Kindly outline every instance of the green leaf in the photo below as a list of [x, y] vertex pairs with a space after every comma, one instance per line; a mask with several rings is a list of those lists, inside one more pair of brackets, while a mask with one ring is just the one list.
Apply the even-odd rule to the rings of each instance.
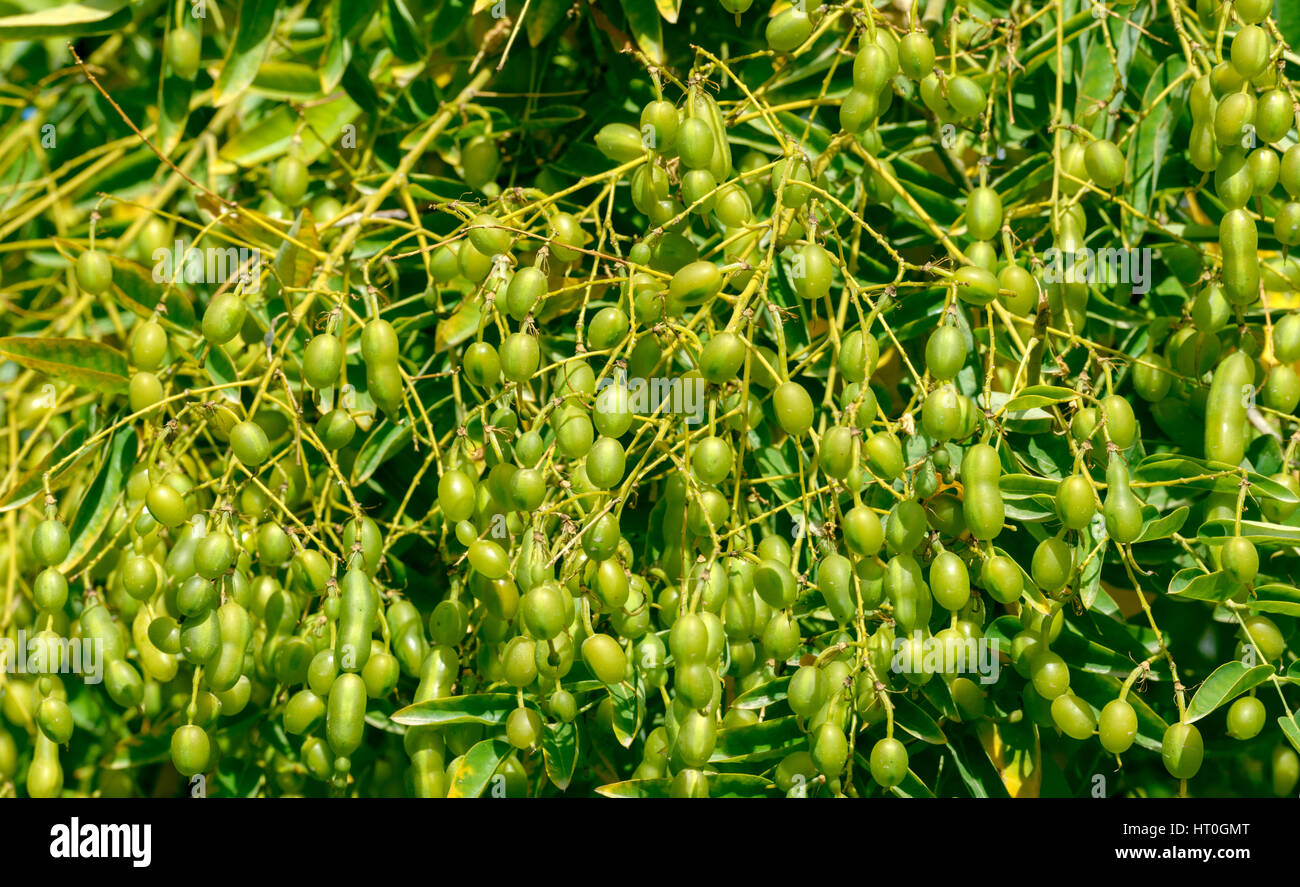
[[[221, 158], [245, 167], [261, 165], [284, 154], [290, 149], [300, 119], [290, 108], [281, 106], [254, 125], [241, 129], [223, 145], [220, 151]], [[330, 101], [310, 105], [303, 110], [306, 123], [301, 132], [302, 143], [299, 154], [304, 163], [310, 163], [326, 152], [327, 147], [317, 136], [336, 139], [342, 134], [344, 126], [351, 123], [360, 113], [360, 109], [348, 96], [340, 95]]]
[[[194, 80], [181, 77], [176, 73], [167, 56], [163, 52], [163, 69], [159, 89], [158, 147], [165, 154], [173, 153], [183, 138], [190, 111], [190, 103], [194, 89]], [[182, 19], [183, 23], [178, 30], [186, 30], [202, 43], [201, 20], [185, 14]]]
[[419, 60], [424, 54], [419, 28], [403, 0], [387, 0], [382, 9], [381, 18], [384, 36], [394, 55], [402, 61], [410, 62]]
[[1088, 626], [1076, 626], [1074, 622], [1067, 620], [1067, 627], [1053, 644], [1053, 649], [1057, 652], [1075, 669], [1098, 673], [1126, 676], [1133, 666], [1133, 660], [1130, 656], [1110, 648], [1096, 639], [1094, 631]]
[[1252, 611], [1280, 614], [1300, 618], [1300, 591], [1295, 586], [1277, 583], [1271, 583], [1255, 587], [1253, 593], [1247, 604]]
[[[43, 490], [43, 476], [52, 466], [77, 450], [87, 438], [87, 431], [85, 423], [79, 422], [64, 433], [51, 447], [48, 453], [34, 466], [18, 478], [14, 485], [0, 499], [0, 513], [23, 506]], [[78, 461], [74, 459], [51, 479], [51, 486]]]
[[1005, 406], [1006, 412], [1014, 412], [1036, 408], [1072, 400], [1077, 397], [1077, 393], [1071, 389], [1056, 386], [1044, 385], [1037, 385], [1022, 389], [1017, 395], [1006, 402]]
[[[708, 778], [709, 794], [710, 798], [746, 798], [771, 797], [776, 787], [772, 781], [759, 776], [733, 773], [709, 773]], [[598, 794], [611, 798], [670, 798], [671, 777], [658, 778], [629, 780], [603, 785], [596, 789]]]
[[241, 0], [234, 35], [230, 42], [220, 73], [213, 87], [213, 104], [220, 107], [234, 100], [253, 83], [264, 58], [273, 33], [279, 4], [274, 0]]
[[1004, 474], [998, 480], [998, 485], [1005, 498], [1009, 497], [1022, 498], [1027, 496], [1044, 494], [1054, 496], [1060, 481], [1055, 479], [1022, 474]]
[[[344, 71], [351, 57], [351, 44], [348, 40], [341, 22], [344, 4], [342, 0], [328, 0], [321, 17], [321, 23], [324, 33], [328, 35], [328, 43], [319, 68], [319, 88], [322, 94], [332, 93], [338, 86]], [[354, 8], [362, 5], [349, 3], [347, 7]]]
[[[412, 196], [419, 199], [443, 203], [456, 200], [466, 195], [467, 189], [463, 182], [454, 179], [421, 173], [413, 173], [408, 176], [409, 186]], [[387, 179], [385, 174], [373, 177], [360, 177], [354, 180], [359, 187], [369, 184], [377, 186]]]
[[571, 782], [576, 766], [579, 750], [579, 731], [576, 723], [547, 723], [542, 738], [542, 745], [546, 772], [550, 780], [563, 792]]
[[997, 770], [987, 753], [979, 742], [972, 734], [964, 733], [953, 736], [947, 747], [959, 775], [971, 797], [980, 798], [996, 797], [1005, 799], [1009, 796]]
[[175, 286], [168, 287], [159, 281], [164, 280], [164, 270], [177, 267], [175, 244], [168, 251], [170, 265], [164, 266], [161, 255], [151, 258], [154, 264], [148, 267], [114, 254], [108, 254], [113, 268], [113, 290], [123, 305], [139, 317], [148, 319], [153, 316], [156, 306], [161, 302], [165, 311], [159, 322], [190, 332], [198, 321], [191, 298]]
[[525, 26], [530, 45], [534, 47], [538, 46], [550, 32], [564, 17], [567, 10], [571, 4], [568, 0], [540, 0], [530, 7]]
[[1148, 518], [1136, 542], [1147, 542], [1167, 538], [1178, 532], [1186, 522], [1190, 511], [1187, 506], [1182, 506], [1162, 516], [1156, 516], [1160, 514], [1153, 506], [1143, 506], [1144, 514], [1149, 508], [1152, 513]]
[[1177, 572], [1170, 583], [1168, 593], [1172, 596], [1196, 600], [1223, 602], [1240, 590], [1241, 586], [1223, 571], [1218, 571], [1206, 574], [1198, 568], [1188, 568]]
[[364, 443], [353, 467], [352, 484], [357, 486], [365, 483], [383, 463], [401, 451], [411, 440], [413, 430], [410, 423], [397, 424], [387, 421], [379, 424], [370, 434]]
[[[1300, 46], [1300, 7], [1283, 0], [1280, 2], [1275, 2], [1273, 12], [1278, 27], [1287, 43], [1292, 47]], [[1297, 750], [1300, 751], [1300, 744], [1297, 744]]]
[[1158, 187], [1160, 173], [1175, 130], [1185, 105], [1186, 87], [1180, 86], [1161, 100], [1168, 103], [1162, 109], [1157, 100], [1186, 70], [1186, 63], [1181, 55], [1171, 55], [1160, 63], [1148, 82], [1143, 96], [1142, 107], [1149, 111], [1139, 124], [1128, 146], [1126, 179], [1129, 184], [1128, 196], [1137, 212], [1125, 214], [1126, 242], [1135, 243], [1144, 235], [1148, 226], [1149, 209]]
[[458, 34], [460, 27], [469, 14], [471, 6], [469, 0], [443, 0], [438, 6], [437, 11], [428, 31], [431, 35], [431, 48], [436, 48], [446, 43]]
[[1284, 734], [1295, 750], [1300, 753], [1300, 726], [1293, 716], [1291, 717], [1278, 717], [1278, 723]]
[[752, 688], [739, 695], [733, 702], [734, 706], [742, 709], [757, 710], [786, 699], [790, 676], [785, 676]]
[[370, 704], [377, 707], [368, 708], [365, 718], [367, 724], [379, 730], [396, 735], [404, 735], [405, 731], [402, 727], [391, 720], [391, 712], [386, 709], [391, 709], [392, 705], [385, 700], [372, 700]]
[[465, 754], [452, 777], [447, 796], [451, 798], [480, 797], [483, 793], [503, 760], [513, 751], [513, 747], [503, 740], [487, 739], [477, 743]]
[[102, 343], [83, 339], [43, 338], [15, 336], [0, 338], [0, 359], [7, 359], [52, 378], [64, 381], [82, 388], [107, 393], [125, 393], [129, 388], [128, 368], [125, 356], [119, 351]]
[[655, 0], [619, 0], [627, 18], [628, 25], [638, 46], [651, 62], [658, 64], [664, 64], [662, 22]]
[[114, 432], [106, 450], [106, 457], [90, 486], [82, 496], [69, 527], [70, 546], [68, 554], [58, 569], [67, 576], [75, 573], [96, 548], [96, 544], [109, 523], [125, 477], [136, 462], [137, 433], [129, 427]]
[[429, 700], [412, 704], [391, 715], [391, 721], [408, 726], [429, 725], [446, 725], [472, 723], [487, 725], [504, 724], [509, 715], [517, 706], [517, 699], [514, 694], [502, 693], [488, 693]]
[[[530, 133], [537, 130], [550, 129], [569, 125], [585, 118], [587, 114], [585, 110], [578, 106], [563, 104], [547, 105], [527, 119], [520, 122], [520, 128]], [[465, 188], [462, 183], [461, 189]]]
[[909, 734], [930, 744], [943, 745], [948, 741], [944, 733], [932, 717], [914, 702], [905, 696], [898, 695], [891, 697], [894, 707], [894, 724]]
[[67, 3], [32, 12], [0, 17], [0, 41], [19, 40], [36, 40], [46, 38], [67, 38], [110, 33], [124, 29], [130, 23], [132, 16], [131, 4], [123, 0], [85, 0], [85, 2]]
[[273, 61], [268, 60], [260, 66], [251, 86], [256, 91], [270, 97], [282, 100], [305, 100], [318, 98], [321, 94], [321, 85], [319, 72], [315, 67], [295, 62]]
[[609, 686], [609, 693], [613, 706], [612, 726], [617, 740], [626, 748], [630, 748], [641, 725], [645, 712], [645, 696], [639, 687], [633, 688], [625, 683]]
[[[205, 373], [214, 385], [226, 385], [238, 380], [238, 372], [223, 346], [216, 346], [209, 351], [204, 366]], [[232, 387], [212, 392], [209, 396], [213, 399], [224, 399], [234, 401], [239, 401], [238, 389]]]
[[287, 237], [279, 247], [274, 264], [275, 271], [284, 286], [303, 289], [309, 283], [317, 263], [312, 251], [321, 249], [311, 210], [304, 208], [296, 217]]
[[[1244, 520], [1240, 521], [1240, 535], [1248, 538], [1258, 547], [1269, 547], [1277, 545], [1293, 545], [1300, 542], [1300, 527], [1255, 521]], [[1217, 519], [1202, 524], [1197, 536], [1208, 539], [1228, 537], [1236, 534], [1236, 522], [1231, 519]]]
[[656, 6], [664, 20], [672, 24], [676, 24], [679, 16], [682, 4], [682, 0], [655, 0]]
[[1244, 663], [1234, 660], [1220, 666], [1200, 685], [1187, 709], [1186, 722], [1192, 723], [1210, 714], [1221, 706], [1262, 683], [1274, 674], [1273, 666], [1264, 664], [1248, 668]]
[[[935, 798], [934, 793], [910, 768], [901, 783], [890, 791], [902, 797], [909, 798]], [[855, 756], [860, 760], [862, 756]]]
[[[1104, 138], [1109, 121], [1108, 108], [1103, 102], [1109, 98], [1117, 76], [1108, 45], [1099, 36], [1089, 41], [1081, 72], [1076, 80], [1076, 103], [1074, 116], [1077, 123], [1096, 137]], [[1123, 93], [1122, 88], [1117, 98], [1122, 99]]]
[[347, 63], [341, 77], [341, 86], [351, 100], [360, 108], [377, 108], [383, 105], [384, 101], [371, 81], [369, 71], [365, 69], [363, 60], [359, 57], [354, 56]]
[[[1221, 474], [1223, 470], [1211, 467], [1207, 462], [1190, 457], [1165, 453], [1147, 456], [1133, 469], [1133, 480], [1171, 486], [1183, 486], [1195, 489], [1211, 490], [1216, 488], [1219, 479], [1205, 475]], [[1288, 504], [1300, 503], [1300, 498], [1288, 488], [1262, 475], [1252, 472], [1246, 472], [1251, 485], [1249, 492], [1256, 499], [1264, 497]]]
[[435, 353], [449, 349], [473, 336], [478, 329], [482, 319], [479, 300], [467, 298], [461, 302], [450, 316], [439, 321], [435, 333]]
[[1087, 529], [1090, 544], [1086, 544], [1082, 538], [1076, 556], [1076, 563], [1087, 562], [1079, 578], [1079, 595], [1084, 608], [1090, 610], [1096, 601], [1101, 588], [1101, 576], [1104, 559], [1104, 549], [1089, 557], [1093, 550], [1106, 544], [1106, 531], [1104, 522], [1092, 521]]
[[791, 747], [803, 741], [803, 733], [795, 716], [788, 716], [718, 731], [714, 750], [710, 761], [732, 763], [763, 760], [784, 756]]

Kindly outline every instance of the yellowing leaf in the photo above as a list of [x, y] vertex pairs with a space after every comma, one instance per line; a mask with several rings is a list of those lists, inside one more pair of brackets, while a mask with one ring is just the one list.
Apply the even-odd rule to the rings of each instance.
[[109, 393], [127, 392], [129, 383], [126, 358], [121, 352], [101, 343], [82, 339], [44, 338], [13, 336], [0, 338], [0, 356], [50, 377], [63, 380], [82, 388]]

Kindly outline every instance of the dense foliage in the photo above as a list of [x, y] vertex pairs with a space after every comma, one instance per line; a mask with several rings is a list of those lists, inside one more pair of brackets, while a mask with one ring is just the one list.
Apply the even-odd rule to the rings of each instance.
[[1300, 589], [1300, 343], [1300, 167], [1294, 83], [1300, 11], [1268, 0], [1011, 3], [987, 0], [751, 6], [752, 0], [450, 0], [40, 3], [0, 2], [0, 573], [1, 577], [0, 793], [27, 795], [633, 796], [1290, 795], [1299, 780]]

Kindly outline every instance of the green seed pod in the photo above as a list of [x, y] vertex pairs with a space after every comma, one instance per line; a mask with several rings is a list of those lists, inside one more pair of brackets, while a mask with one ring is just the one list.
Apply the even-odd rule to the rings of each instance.
[[1225, 358], [1215, 371], [1206, 403], [1205, 438], [1205, 458], [1235, 466], [1239, 465], [1244, 456], [1246, 435], [1245, 428], [1247, 410], [1251, 402], [1254, 376], [1254, 363], [1244, 352], [1238, 351]]
[[1258, 299], [1260, 284], [1260, 274], [1257, 247], [1257, 232], [1254, 219], [1243, 209], [1235, 209], [1225, 214], [1220, 223], [1219, 237], [1223, 255], [1223, 285], [1224, 293], [1230, 303], [1240, 306], [1248, 306]]
[[992, 187], [982, 186], [971, 190], [968, 196], [965, 215], [968, 231], [973, 238], [980, 241], [993, 239], [1001, 229], [1003, 217], [1002, 199]]
[[297, 207], [305, 196], [309, 182], [309, 173], [304, 163], [295, 156], [289, 155], [280, 159], [272, 169], [270, 177], [270, 189], [276, 200], [288, 207]]
[[1125, 173], [1125, 160], [1123, 155], [1114, 143], [1105, 139], [1099, 139], [1089, 143], [1085, 149], [1084, 158], [1086, 170], [1094, 183], [1104, 190], [1111, 190], [1123, 182]]
[[1267, 31], [1257, 25], [1246, 25], [1232, 39], [1230, 54], [1232, 65], [1244, 79], [1250, 79], [1260, 74], [1268, 63], [1271, 46]]
[[178, 727], [172, 735], [170, 747], [172, 761], [177, 770], [186, 778], [194, 776], [205, 771], [209, 765], [211, 754], [211, 745], [209, 737], [202, 727], [190, 724]]
[[874, 336], [865, 333], [860, 329], [854, 329], [842, 338], [837, 364], [840, 373], [848, 382], [859, 383], [863, 382], [873, 374], [879, 358], [879, 347]]
[[174, 74], [183, 80], [193, 80], [196, 75], [200, 61], [200, 41], [193, 31], [183, 27], [173, 29], [167, 37], [166, 46], [166, 56]]
[[986, 306], [998, 296], [999, 286], [997, 277], [986, 269], [972, 265], [964, 265], [954, 273], [953, 280], [957, 287], [957, 295], [961, 300], [976, 306]]
[[711, 262], [701, 260], [686, 265], [674, 274], [669, 284], [669, 297], [687, 306], [696, 306], [708, 303], [716, 296], [722, 285], [722, 276], [717, 266]]
[[244, 420], [233, 427], [229, 434], [232, 451], [238, 460], [247, 467], [255, 468], [266, 462], [271, 453], [271, 446], [266, 433], [260, 425], [250, 420]]
[[1294, 201], [1289, 201], [1279, 207], [1274, 220], [1273, 228], [1274, 236], [1283, 246], [1294, 246], [1300, 242], [1300, 202]]
[[1255, 122], [1256, 134], [1260, 141], [1267, 144], [1277, 142], [1283, 139], [1295, 125], [1295, 114], [1294, 105], [1288, 93], [1282, 89], [1273, 89], [1260, 96], [1257, 102]]
[[1248, 127], [1253, 127], [1256, 113], [1256, 100], [1253, 94], [1236, 92], [1222, 99], [1217, 108], [1214, 121], [1214, 133], [1219, 149], [1247, 146], [1243, 140], [1249, 137]]
[[1162, 759], [1168, 772], [1177, 779], [1190, 779], [1199, 771], [1204, 755], [1203, 741], [1197, 728], [1191, 724], [1177, 723], [1169, 726], [1164, 735], [1161, 749]]
[[646, 150], [641, 134], [635, 127], [621, 123], [606, 124], [597, 134], [595, 140], [597, 148], [606, 158], [617, 163], [625, 163], [643, 156]]
[[342, 344], [335, 335], [324, 333], [313, 337], [304, 350], [302, 368], [304, 381], [314, 389], [323, 389], [337, 384], [343, 364], [344, 352]]
[[945, 551], [939, 553], [931, 563], [929, 575], [929, 585], [935, 601], [945, 609], [955, 612], [960, 610], [969, 602], [970, 592], [969, 576], [965, 563], [956, 555], [951, 552]]
[[804, 43], [811, 34], [813, 27], [812, 18], [800, 7], [792, 7], [784, 10], [769, 20], [764, 34], [769, 49], [776, 52], [790, 52]]
[[1227, 209], [1238, 209], [1246, 206], [1252, 196], [1253, 188], [1252, 178], [1245, 151], [1236, 145], [1224, 149], [1215, 170], [1214, 183], [1215, 192]]
[[337, 756], [349, 756], [360, 747], [364, 736], [366, 700], [366, 689], [363, 679], [357, 674], [345, 673], [339, 675], [330, 689], [326, 714], [326, 737], [330, 748]]
[[106, 291], [112, 283], [113, 273], [111, 261], [105, 253], [99, 250], [88, 250], [79, 256], [75, 264], [75, 275], [79, 286], [86, 292], [92, 295], [98, 295]]
[[153, 320], [145, 320], [136, 324], [132, 332], [129, 349], [131, 362], [143, 371], [152, 372], [161, 367], [166, 356], [168, 344], [168, 337], [162, 326]]
[[1132, 492], [1129, 483], [1129, 474], [1127, 466], [1122, 458], [1116, 454], [1110, 460], [1107, 470], [1107, 490], [1103, 510], [1108, 536], [1121, 544], [1128, 544], [1137, 540], [1142, 532], [1143, 522], [1140, 502]]
[[500, 154], [494, 140], [489, 135], [479, 135], [470, 139], [461, 149], [461, 163], [464, 181], [471, 187], [481, 191], [486, 185], [494, 180], [499, 171], [501, 164]]
[[960, 119], [968, 119], [983, 113], [987, 99], [985, 91], [972, 79], [964, 75], [958, 75], [948, 79], [947, 84], [948, 93], [947, 98], [949, 104]]
[[246, 305], [239, 296], [226, 291], [214, 297], [205, 311], [202, 323], [202, 331], [205, 338], [214, 345], [223, 345], [235, 338], [243, 327], [247, 313]]
[[1213, 124], [1207, 121], [1193, 123], [1188, 148], [1189, 160], [1194, 168], [1205, 173], [1214, 172], [1218, 166], [1220, 155], [1218, 144], [1216, 140]]
[[911, 80], [918, 81], [931, 73], [935, 58], [935, 51], [932, 41], [923, 31], [911, 31], [899, 41], [898, 60], [903, 73]]
[[1280, 173], [1280, 162], [1276, 153], [1268, 147], [1260, 147], [1251, 152], [1248, 156], [1247, 161], [1252, 189], [1252, 196], [1261, 197], [1270, 194], [1278, 181]]

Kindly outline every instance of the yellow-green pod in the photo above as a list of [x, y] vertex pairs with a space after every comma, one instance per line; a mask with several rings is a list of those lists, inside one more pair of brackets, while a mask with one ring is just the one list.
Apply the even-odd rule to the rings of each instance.
[[732, 155], [727, 136], [727, 130], [724, 118], [720, 109], [713, 97], [701, 85], [692, 85], [688, 92], [686, 106], [687, 118], [701, 118], [711, 129], [715, 138], [714, 152], [708, 168], [717, 182], [727, 182], [732, 176]]
[[181, 652], [187, 662], [196, 665], [210, 665], [221, 651], [221, 629], [216, 610], [209, 610], [201, 616], [187, 620], [181, 629]]
[[459, 672], [459, 658], [455, 649], [445, 645], [439, 645], [431, 648], [425, 658], [420, 671], [420, 679], [414, 698], [415, 703], [450, 696]]
[[159, 683], [166, 683], [175, 678], [179, 668], [178, 656], [163, 652], [153, 643], [148, 634], [148, 629], [152, 620], [145, 608], [141, 607], [132, 622], [132, 636], [138, 653], [137, 657], [146, 675]]
[[338, 756], [348, 757], [361, 745], [364, 733], [366, 701], [366, 690], [364, 682], [359, 675], [352, 673], [342, 673], [334, 682], [330, 690], [326, 714], [326, 737], [331, 750]]
[[252, 637], [252, 627], [247, 611], [231, 598], [218, 609], [217, 615], [221, 633], [221, 646], [215, 661], [205, 673], [204, 677], [209, 687], [217, 692], [229, 690], [236, 684], [243, 673], [245, 655]]
[[370, 638], [377, 611], [377, 604], [369, 579], [363, 571], [353, 568], [346, 573], [340, 585], [341, 604], [335, 648], [336, 660], [343, 671], [352, 672], [360, 671], [365, 665], [370, 653]]
[[1241, 351], [1236, 351], [1223, 360], [1214, 372], [1205, 410], [1205, 455], [1207, 459], [1238, 466], [1245, 454], [1247, 410], [1253, 401], [1254, 366], [1250, 356]]
[[1220, 241], [1223, 257], [1222, 277], [1224, 294], [1232, 304], [1240, 306], [1250, 305], [1258, 299], [1260, 286], [1260, 265], [1258, 253], [1258, 236], [1255, 221], [1244, 209], [1234, 209], [1224, 215], [1220, 223]]
[[84, 609], [80, 618], [81, 634], [83, 638], [97, 639], [103, 643], [103, 658], [105, 662], [126, 657], [126, 648], [123, 636], [108, 610], [100, 601]]
[[1116, 455], [1111, 459], [1107, 469], [1107, 492], [1103, 508], [1103, 513], [1109, 537], [1120, 543], [1128, 544], [1137, 540], [1141, 533], [1143, 522], [1140, 502], [1130, 489], [1128, 469], [1122, 458]]
[[60, 796], [63, 785], [63, 774], [58, 755], [58, 746], [41, 732], [36, 735], [33, 759], [28, 771], [26, 783], [28, 795], [33, 798], [54, 798]]

